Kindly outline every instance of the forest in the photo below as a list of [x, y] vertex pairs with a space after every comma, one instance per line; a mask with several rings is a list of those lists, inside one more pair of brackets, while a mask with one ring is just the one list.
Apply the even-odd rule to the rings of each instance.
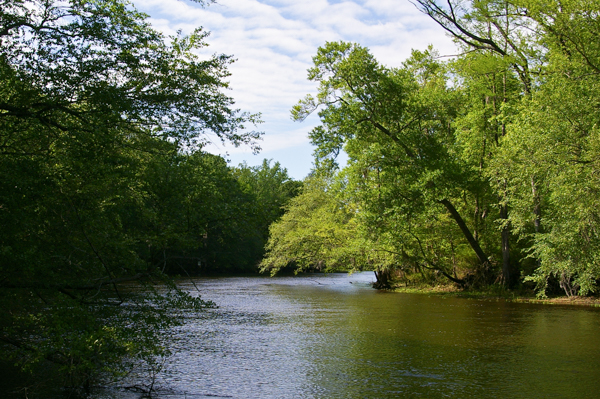
[[[446, 61], [433, 48], [417, 50], [397, 68], [381, 65], [367, 49], [355, 43], [331, 42], [319, 48], [307, 77], [316, 84], [317, 96], [308, 95], [292, 109], [293, 118], [300, 121], [316, 111], [322, 123], [309, 134], [315, 149], [316, 168], [299, 197], [292, 200], [281, 220], [273, 225], [262, 269], [274, 272], [293, 262], [300, 271], [315, 268], [334, 270], [356, 267], [377, 270], [379, 286], [388, 287], [393, 276], [405, 282], [452, 282], [468, 289], [496, 285], [511, 288], [530, 285], [542, 297], [550, 294], [585, 295], [596, 292], [600, 275], [598, 221], [598, 165], [600, 43], [595, 36], [600, 30], [598, 1], [440, 1], [418, 0], [416, 5], [455, 38], [460, 54]], [[347, 165], [340, 170], [335, 161], [342, 150], [350, 157]]]
[[[29, 370], [51, 362], [59, 367], [69, 386], [88, 388], [99, 372], [122, 376], [133, 364], [150, 363], [165, 352], [160, 335], [166, 327], [180, 323], [186, 309], [190, 311], [212, 305], [175, 287], [171, 276], [255, 271], [267, 239], [269, 224], [282, 213], [281, 206], [301, 188], [278, 163], [266, 160], [259, 167], [229, 166], [224, 158], [203, 152], [203, 144], [210, 139], [257, 147], [261, 133], [245, 129], [260, 122], [259, 116], [241, 112], [224, 93], [231, 56], [219, 55], [203, 60], [194, 51], [204, 46], [207, 33], [199, 30], [188, 36], [166, 38], [148, 25], [144, 16], [120, 0], [59, 2], [10, 0], [1, 2], [0, 176], [0, 337], [2, 358]], [[140, 285], [134, 294], [126, 284]]]
[[[212, 139], [260, 150], [260, 115], [242, 112], [225, 92], [231, 55], [198, 56], [208, 33], [199, 28], [191, 34], [166, 37], [151, 27], [144, 16], [123, 0], [1, 0], [0, 7], [0, 356], [28, 372], [49, 363], [56, 365], [70, 386], [86, 390], [101, 375], [123, 376], [135, 364], [150, 364], [169, 351], [161, 343], [161, 331], [182, 322], [186, 313], [215, 305], [178, 288], [173, 277], [228, 273], [375, 270], [379, 289], [399, 284], [454, 284], [463, 289], [529, 287], [542, 297], [549, 295], [585, 296], [595, 294], [600, 277], [599, 193], [600, 155], [600, 2], [587, 0], [447, 0], [416, 0], [415, 5], [448, 32], [456, 40], [458, 55], [446, 60], [433, 48], [417, 50], [399, 66], [384, 66], [360, 43], [328, 42], [318, 49], [308, 76], [318, 92], [301, 99], [291, 112], [297, 122], [316, 112], [322, 123], [309, 133], [315, 147], [313, 172], [302, 182], [293, 180], [278, 162], [266, 159], [261, 166], [232, 165], [202, 149]], [[336, 159], [344, 151], [349, 159], [341, 168]]]

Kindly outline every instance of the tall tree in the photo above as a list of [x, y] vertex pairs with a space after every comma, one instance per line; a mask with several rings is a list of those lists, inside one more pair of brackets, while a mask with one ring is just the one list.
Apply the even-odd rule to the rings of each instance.
[[[315, 66], [309, 70], [309, 79], [319, 83], [318, 97], [308, 96], [294, 108], [293, 115], [299, 121], [318, 108], [322, 124], [311, 132], [312, 142], [318, 146], [317, 157], [325, 157], [340, 151], [343, 146], [350, 158], [359, 193], [371, 193], [368, 200], [364, 200], [365, 209], [372, 209], [374, 226], [383, 225], [392, 218], [399, 224], [387, 227], [415, 235], [414, 226], [422, 225], [423, 219], [446, 213], [465, 244], [470, 247], [479, 264], [478, 271], [489, 270], [489, 256], [474, 235], [462, 208], [465, 198], [472, 199], [474, 194], [482, 185], [481, 178], [465, 160], [457, 155], [458, 145], [453, 126], [461, 100], [460, 93], [447, 86], [447, 78], [444, 66], [436, 60], [431, 52], [415, 52], [402, 68], [388, 69], [378, 64], [365, 48], [347, 43], [327, 43], [314, 58]], [[417, 256], [422, 264], [445, 271], [425, 250], [427, 246], [421, 246]], [[467, 201], [466, 208], [472, 208], [473, 204]], [[427, 236], [416, 236], [420, 240]]]
[[[551, 281], [556, 279], [567, 295], [594, 291], [598, 274], [597, 260], [591, 254], [595, 253], [596, 225], [594, 188], [595, 158], [595, 123], [598, 114], [592, 104], [597, 103], [595, 91], [600, 55], [598, 41], [593, 39], [598, 32], [597, 16], [600, 8], [598, 1], [489, 0], [483, 1], [451, 0], [445, 1], [417, 0], [418, 7], [442, 26], [463, 45], [464, 50], [477, 53], [479, 57], [498, 57], [506, 66], [504, 70], [502, 109], [493, 118], [501, 130], [497, 151], [490, 157], [487, 175], [498, 194], [503, 232], [510, 226], [529, 248], [529, 256], [535, 258], [534, 266], [525, 271], [538, 285], [540, 294], [544, 295]], [[514, 89], [510, 72], [520, 83], [520, 92]], [[471, 131], [477, 125], [465, 119], [466, 124]], [[470, 53], [463, 60], [473, 58]]]
[[[537, 283], [540, 295], [544, 295], [555, 280], [567, 295], [585, 294], [597, 290], [597, 281], [600, 276], [598, 262], [595, 255], [598, 242], [596, 231], [598, 227], [596, 193], [597, 155], [598, 88], [597, 81], [600, 52], [596, 41], [591, 38], [599, 32], [596, 15], [600, 10], [599, 2], [553, 2], [523, 1], [517, 3], [527, 8], [527, 16], [535, 23], [537, 40], [545, 48], [544, 57], [536, 87], [531, 96], [515, 107], [516, 115], [508, 126], [508, 134], [497, 162], [497, 170], [503, 172], [511, 187], [511, 201], [514, 205], [511, 222], [522, 236], [530, 240], [530, 255], [537, 259], [535, 271], [527, 278]], [[531, 209], [535, 209], [536, 217], [531, 218]]]
[[[259, 133], [244, 130], [244, 124], [256, 122], [256, 117], [233, 109], [233, 100], [224, 94], [229, 56], [200, 57], [195, 52], [205, 46], [206, 31], [197, 30], [190, 35], [166, 38], [150, 27], [143, 16], [122, 0], [61, 1], [45, 0], [1, 1], [0, 12], [0, 211], [0, 332], [1, 352], [28, 367], [48, 359], [60, 365], [76, 385], [88, 385], [100, 370], [122, 371], [120, 360], [148, 359], [161, 352], [160, 331], [177, 319], [169, 307], [200, 307], [204, 304], [169, 285], [168, 294], [152, 293], [152, 282], [162, 281], [164, 275], [148, 255], [162, 238], [166, 242], [183, 233], [154, 217], [167, 218], [166, 204], [174, 198], [162, 195], [162, 208], [147, 209], [151, 196], [160, 196], [160, 188], [145, 181], [144, 172], [164, 168], [165, 157], [177, 161], [176, 153], [196, 149], [212, 135], [235, 144], [248, 144], [255, 148]], [[127, 300], [117, 283], [132, 280], [149, 283], [147, 296], [132, 296]], [[143, 227], [163, 224], [169, 237], [148, 234]]]
[[[526, 96], [530, 96], [535, 79], [532, 70], [540, 66], [542, 50], [531, 32], [535, 25], [527, 16], [527, 10], [517, 2], [502, 0], [473, 1], [469, 0], [417, 0], [418, 7], [444, 28], [459, 44], [466, 53], [466, 58], [473, 62], [477, 58], [468, 54], [474, 51], [478, 56], [479, 69], [492, 67], [485, 74], [496, 77], [488, 82], [486, 101], [490, 103], [495, 126], [488, 126], [497, 138], [506, 135], [505, 121], [501, 118], [502, 106], [515, 97], [511, 82], [514, 74], [521, 84], [520, 91]], [[501, 232], [503, 267], [503, 280], [506, 285], [510, 282], [510, 231], [509, 210], [510, 206], [507, 195], [507, 182], [497, 176], [490, 176], [494, 181], [499, 199], [498, 203]], [[535, 176], [531, 176], [534, 187], [539, 183], [535, 180]], [[494, 66], [489, 63], [492, 59], [498, 59]], [[534, 210], [539, 213], [539, 203]], [[499, 145], [499, 140], [495, 140], [495, 145]], [[539, 214], [536, 220], [539, 225]]]

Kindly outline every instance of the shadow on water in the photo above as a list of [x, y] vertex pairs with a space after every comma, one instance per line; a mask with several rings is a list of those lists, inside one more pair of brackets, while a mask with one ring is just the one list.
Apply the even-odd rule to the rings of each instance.
[[600, 312], [596, 309], [575, 309], [478, 300], [380, 292], [370, 288], [373, 273], [360, 273], [349, 276], [341, 274], [272, 278], [265, 277], [204, 279], [197, 281], [205, 299], [214, 300], [220, 306], [202, 320], [185, 326], [174, 336], [177, 352], [161, 382], [182, 397], [207, 397], [211, 395], [240, 398], [382, 398], [413, 397], [500, 398], [595, 397], [600, 387]]
[[[352, 275], [339, 274], [273, 278], [263, 277], [199, 278], [196, 282], [204, 298], [214, 301], [219, 307], [189, 320], [187, 324], [171, 332], [170, 344], [174, 353], [157, 379], [157, 398], [426, 398], [596, 398], [600, 389], [600, 311], [596, 309], [560, 307], [382, 292], [370, 289], [373, 273], [359, 273]], [[96, 398], [140, 398], [140, 394], [113, 390], [98, 394]], [[183, 286], [193, 291], [191, 283], [182, 282]]]

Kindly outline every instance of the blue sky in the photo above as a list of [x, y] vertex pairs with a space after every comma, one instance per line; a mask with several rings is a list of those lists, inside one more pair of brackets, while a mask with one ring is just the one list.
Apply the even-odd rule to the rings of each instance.
[[364, 1], [312, 0], [222, 0], [203, 8], [200, 4], [185, 0], [132, 0], [135, 7], [149, 15], [152, 26], [168, 35], [174, 35], [179, 29], [185, 34], [200, 26], [209, 31], [207, 54], [230, 54], [238, 60], [229, 68], [232, 75], [229, 79], [231, 90], [227, 93], [235, 99], [237, 107], [244, 111], [262, 114], [263, 123], [255, 129], [266, 132], [260, 145], [263, 150], [255, 157], [249, 148], [226, 145], [216, 142], [207, 149], [212, 153], [226, 155], [234, 167], [245, 160], [250, 166], [260, 164], [264, 158], [273, 159], [287, 169], [290, 176], [296, 179], [303, 179], [311, 170], [313, 149], [308, 139], [308, 132], [319, 123], [315, 114], [302, 123], [290, 121], [290, 108], [307, 94], [315, 92], [316, 86], [305, 78], [318, 47], [326, 42], [341, 40], [355, 42], [369, 48], [381, 63], [388, 66], [397, 66], [410, 55], [411, 48], [424, 50], [430, 43], [444, 55], [451, 55], [455, 51], [452, 41], [431, 19], [420, 13], [409, 0], [368, 0]]

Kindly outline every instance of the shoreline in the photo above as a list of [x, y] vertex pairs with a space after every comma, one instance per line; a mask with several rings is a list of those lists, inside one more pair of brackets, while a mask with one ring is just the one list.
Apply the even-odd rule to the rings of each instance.
[[467, 291], [448, 285], [438, 285], [436, 286], [395, 286], [389, 290], [393, 292], [419, 294], [474, 299], [493, 301], [503, 300], [509, 302], [548, 305], [583, 306], [596, 308], [600, 308], [600, 296], [581, 297], [579, 296], [571, 297], [562, 296], [543, 298], [537, 298], [534, 293], [526, 293], [515, 291], [502, 290], [494, 291], [477, 290]]

